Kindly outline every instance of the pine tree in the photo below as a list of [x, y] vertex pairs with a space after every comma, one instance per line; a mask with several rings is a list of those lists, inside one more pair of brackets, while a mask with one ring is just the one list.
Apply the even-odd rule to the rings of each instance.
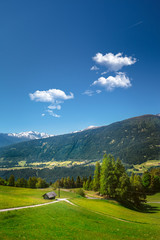
[[71, 188], [75, 188], [75, 182], [73, 177], [72, 175], [71, 182]]
[[131, 187], [130, 201], [137, 207], [138, 207], [142, 204], [141, 203], [145, 202], [146, 196], [142, 182], [142, 180], [140, 176], [139, 175], [135, 175], [133, 173], [130, 179]]
[[15, 180], [14, 175], [11, 175], [8, 181], [8, 185], [11, 186], [15, 186]]
[[151, 176], [149, 172], [147, 171], [143, 173], [142, 178], [142, 183], [147, 193], [149, 191], [149, 187], [151, 184]]
[[77, 176], [76, 183], [76, 187], [79, 188], [81, 187], [81, 180], [80, 176]]
[[97, 162], [96, 163], [94, 174], [93, 187], [94, 191], [99, 191], [100, 189], [100, 171], [101, 169], [100, 164], [101, 163]]
[[113, 166], [112, 164], [113, 156], [105, 154], [103, 160], [101, 169], [100, 184], [100, 193], [103, 195], [107, 195], [112, 196], [113, 194], [112, 183], [113, 177], [114, 179], [113, 172]]

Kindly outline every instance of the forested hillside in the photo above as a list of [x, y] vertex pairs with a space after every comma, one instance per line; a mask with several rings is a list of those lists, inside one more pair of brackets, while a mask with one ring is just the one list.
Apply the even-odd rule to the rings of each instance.
[[111, 153], [115, 158], [118, 157], [125, 163], [134, 164], [138, 164], [150, 159], [160, 159], [160, 117], [155, 115], [146, 115], [129, 119], [119, 122], [114, 123], [110, 125], [75, 133], [51, 137], [49, 138], [20, 143], [0, 149], [0, 167], [16, 167], [20, 161], [24, 161], [27, 167], [34, 162], [41, 162], [41, 167], [43, 167], [43, 162], [65, 161], [69, 160], [78, 161], [90, 160], [95, 161], [101, 159], [105, 153]]

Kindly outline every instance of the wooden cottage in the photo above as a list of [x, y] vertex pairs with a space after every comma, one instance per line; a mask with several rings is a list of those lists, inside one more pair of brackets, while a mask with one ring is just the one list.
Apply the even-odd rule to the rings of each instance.
[[45, 193], [43, 196], [44, 199], [56, 199], [54, 198], [58, 195], [54, 192], [47, 192], [49, 193]]

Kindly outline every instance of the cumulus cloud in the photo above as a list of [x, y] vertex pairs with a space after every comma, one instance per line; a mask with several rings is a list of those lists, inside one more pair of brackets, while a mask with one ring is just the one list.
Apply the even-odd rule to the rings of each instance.
[[119, 71], [122, 67], [131, 65], [135, 63], [137, 61], [136, 58], [124, 56], [123, 58], [122, 53], [119, 53], [115, 55], [112, 53], [108, 53], [104, 55], [100, 53], [97, 53], [93, 58], [93, 59], [97, 64], [105, 66], [110, 71]]
[[41, 116], [44, 117], [45, 115], [46, 114], [42, 113]]
[[[29, 96], [32, 101], [41, 102], [51, 103], [50, 104], [48, 107], [48, 110], [46, 110], [51, 116], [55, 117], [59, 117], [61, 116], [56, 114], [52, 111], [55, 110], [60, 110], [61, 108], [61, 104], [65, 101], [63, 100], [73, 99], [74, 97], [73, 93], [69, 92], [71, 93], [68, 95], [63, 91], [59, 89], [51, 89], [44, 91], [40, 91], [38, 90], [33, 93], [30, 93]], [[45, 114], [42, 114], [42, 116], [45, 116]]]
[[119, 87], [124, 88], [126, 88], [131, 87], [131, 83], [129, 78], [124, 74], [126, 73], [118, 72], [115, 77], [111, 76], [110, 76], [106, 78], [102, 77], [98, 78], [98, 80], [93, 82], [92, 86], [93, 85], [96, 85], [101, 86], [106, 88], [106, 90], [111, 91], [115, 88]]
[[100, 69], [95, 65], [90, 68], [91, 71], [96, 71]]
[[46, 91], [40, 91], [38, 90], [33, 93], [30, 93], [29, 95], [31, 100], [34, 100], [38, 102], [49, 102], [53, 103], [57, 100], [56, 99], [68, 100], [66, 99], [73, 99], [74, 97], [73, 93], [70, 93], [70, 95], [66, 95], [64, 91], [57, 89], [50, 89]]

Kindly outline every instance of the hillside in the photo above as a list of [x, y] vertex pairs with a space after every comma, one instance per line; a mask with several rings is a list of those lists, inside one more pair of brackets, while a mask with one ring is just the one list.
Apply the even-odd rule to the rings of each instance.
[[115, 157], [119, 157], [124, 163], [133, 164], [139, 164], [149, 160], [160, 159], [160, 117], [155, 115], [146, 115], [137, 117], [114, 123], [110, 125], [97, 128], [75, 133], [56, 136], [48, 138], [20, 143], [0, 149], [0, 168], [9, 168], [19, 166], [20, 161], [24, 166], [29, 167], [38, 165], [38, 167], [44, 167], [48, 161], [54, 165], [54, 161], [73, 161], [82, 162], [90, 160], [95, 161], [101, 159], [105, 152], [113, 154]]
[[[17, 239], [28, 239], [30, 240], [39, 239], [43, 240], [49, 237], [50, 239], [67, 240], [83, 240], [81, 239], [90, 240], [95, 239], [102, 240], [107, 239], [112, 240], [116, 239], [117, 240], [134, 240], [159, 239], [160, 233], [160, 204], [150, 203], [148, 206], [146, 203], [146, 212], [135, 211], [125, 207], [112, 200], [88, 199], [80, 197], [76, 193], [64, 191], [61, 188], [61, 198], [67, 198], [73, 205], [64, 201], [53, 201], [54, 204], [32, 208], [29, 208], [13, 211], [0, 212], [0, 239], [5, 239], [10, 240]], [[0, 203], [1, 209], [16, 207], [39, 204], [42, 203], [48, 203], [48, 200], [44, 200], [41, 196], [45, 193], [51, 191], [51, 189], [35, 189], [17, 188], [4, 186], [0, 186]], [[159, 193], [149, 199], [152, 202], [160, 200]], [[58, 190], [55, 191], [58, 196]]]

